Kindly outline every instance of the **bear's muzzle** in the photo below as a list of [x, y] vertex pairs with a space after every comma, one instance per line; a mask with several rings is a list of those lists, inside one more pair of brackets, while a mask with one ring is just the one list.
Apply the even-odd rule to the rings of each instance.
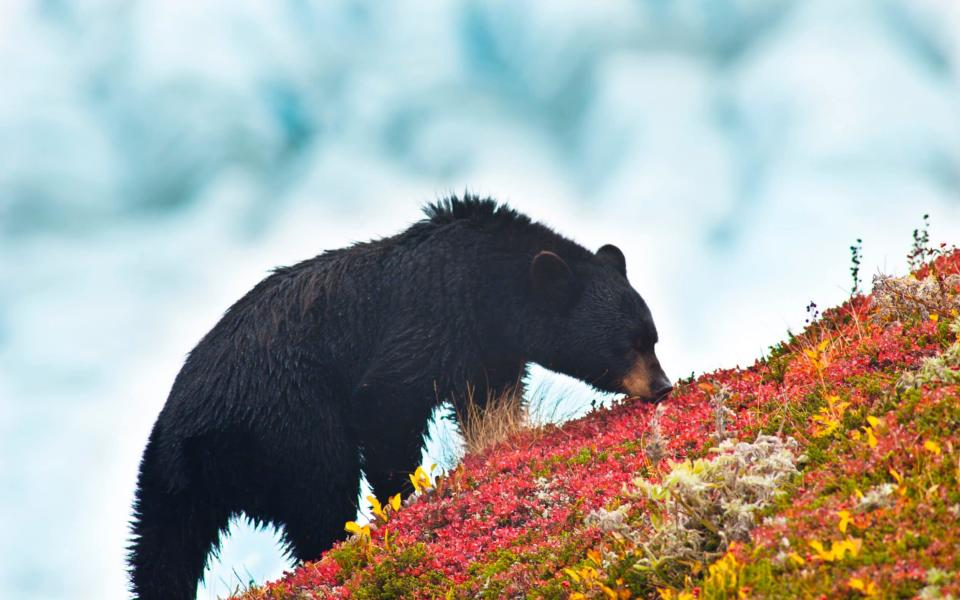
[[657, 402], [664, 399], [672, 390], [673, 386], [664, 372], [655, 354], [651, 352], [640, 354], [629, 371], [622, 380], [623, 389], [630, 397], [638, 397], [647, 401]]

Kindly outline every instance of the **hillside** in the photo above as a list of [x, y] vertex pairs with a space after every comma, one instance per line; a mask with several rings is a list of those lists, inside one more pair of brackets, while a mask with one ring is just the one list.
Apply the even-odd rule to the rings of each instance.
[[527, 431], [480, 455], [468, 455], [461, 466], [435, 480], [420, 471], [418, 497], [396, 510], [385, 498], [376, 527], [354, 527], [355, 537], [273, 583], [246, 591], [241, 600], [327, 598], [633, 598], [862, 597], [960, 598], [960, 327], [960, 256], [954, 251], [904, 278], [877, 277], [871, 296], [858, 296], [816, 318], [801, 335], [792, 336], [748, 369], [720, 370], [680, 384], [673, 396], [659, 407], [629, 400], [563, 425]]

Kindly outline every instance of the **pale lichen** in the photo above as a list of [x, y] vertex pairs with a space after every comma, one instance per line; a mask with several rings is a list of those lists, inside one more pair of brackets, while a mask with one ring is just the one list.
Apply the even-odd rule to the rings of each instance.
[[878, 509], [891, 507], [894, 503], [893, 493], [897, 490], [897, 486], [891, 483], [883, 483], [869, 489], [859, 500], [857, 506], [858, 511], [869, 512]]
[[720, 443], [728, 437], [727, 423], [728, 419], [735, 418], [736, 413], [727, 406], [727, 401], [731, 398], [732, 394], [729, 386], [722, 385], [716, 386], [710, 397], [710, 405], [714, 415], [714, 438]]
[[[899, 380], [899, 385], [902, 389], [934, 383], [947, 384], [960, 384], [960, 340], [952, 344], [939, 355], [924, 359], [919, 369], [913, 372], [904, 373]], [[954, 319], [949, 326], [949, 330], [956, 336], [960, 336], [960, 319]]]
[[884, 324], [896, 321], [902, 322], [917, 317], [926, 320], [931, 314], [942, 315], [948, 314], [954, 310], [960, 310], [960, 295], [957, 291], [960, 280], [960, 275], [950, 275], [942, 278], [930, 275], [920, 281], [913, 276], [895, 277], [880, 274], [873, 277], [873, 309], [872, 318], [876, 323]]
[[645, 455], [655, 467], [663, 459], [666, 453], [666, 443], [661, 430], [660, 420], [664, 413], [666, 405], [664, 403], [660, 403], [655, 410], [649, 425], [649, 430], [644, 447]]
[[727, 549], [732, 541], [748, 541], [758, 512], [770, 505], [783, 491], [784, 484], [797, 473], [796, 460], [798, 445], [792, 438], [782, 439], [776, 436], [760, 435], [752, 442], [724, 441], [713, 451], [717, 454], [713, 458], [675, 463], [659, 484], [640, 480], [635, 482], [638, 490], [648, 502], [649, 509], [647, 513], [652, 531], [643, 544], [643, 556], [634, 567], [638, 569], [661, 569], [665, 560], [677, 564], [708, 563]]

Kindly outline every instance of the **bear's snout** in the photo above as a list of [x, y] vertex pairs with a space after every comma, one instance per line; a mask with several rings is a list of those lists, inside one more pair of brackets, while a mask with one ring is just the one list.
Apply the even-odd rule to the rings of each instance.
[[623, 379], [622, 384], [625, 393], [632, 397], [638, 397], [648, 401], [656, 402], [665, 398], [672, 390], [672, 385], [662, 368], [655, 354], [651, 352], [640, 354], [630, 370]]

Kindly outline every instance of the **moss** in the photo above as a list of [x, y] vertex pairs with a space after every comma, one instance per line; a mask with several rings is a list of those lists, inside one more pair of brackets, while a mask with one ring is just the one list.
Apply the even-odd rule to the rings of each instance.
[[423, 544], [417, 544], [391, 552], [379, 561], [373, 561], [368, 568], [363, 571], [358, 585], [352, 592], [351, 597], [361, 600], [391, 600], [411, 597], [415, 592], [422, 593], [431, 590], [436, 590], [438, 596], [442, 597], [440, 590], [452, 588], [452, 583], [438, 572], [423, 568], [423, 560], [426, 555], [426, 550]]
[[571, 457], [568, 461], [569, 464], [578, 465], [585, 465], [591, 461], [593, 457], [593, 451], [590, 447], [585, 447], [580, 450], [575, 456]]
[[859, 390], [868, 401], [872, 402], [876, 402], [886, 397], [890, 397], [891, 390], [895, 380], [891, 377], [883, 373], [872, 372], [859, 375], [855, 375], [848, 378], [845, 383], [850, 388]]
[[634, 456], [638, 454], [642, 451], [642, 445], [638, 439], [632, 439], [624, 442], [619, 445], [619, 448], [623, 455]]
[[768, 382], [783, 383], [784, 379], [793, 357], [784, 343], [776, 346], [771, 346], [769, 354], [763, 363], [768, 368], [761, 374], [761, 381]]
[[343, 583], [352, 573], [361, 569], [367, 564], [367, 558], [363, 549], [359, 544], [351, 543], [345, 543], [331, 550], [329, 554], [340, 568], [340, 573], [339, 582]]

